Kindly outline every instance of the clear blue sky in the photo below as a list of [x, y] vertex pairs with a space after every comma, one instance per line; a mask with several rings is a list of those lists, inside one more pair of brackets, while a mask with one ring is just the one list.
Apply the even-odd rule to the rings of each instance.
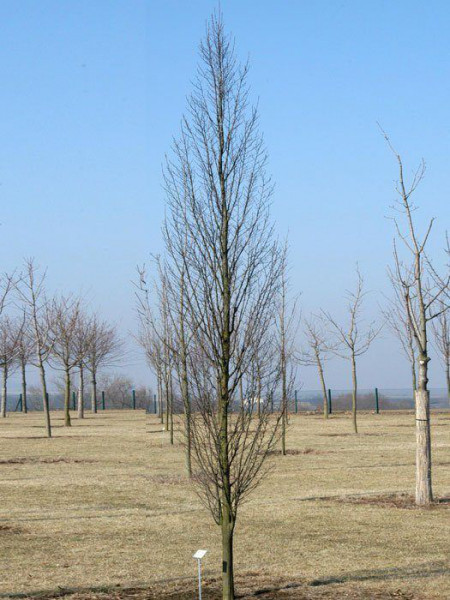
[[[210, 1], [140, 0], [3, 0], [0, 4], [1, 74], [0, 219], [2, 270], [10, 270], [31, 254], [48, 270], [49, 289], [83, 292], [94, 307], [119, 324], [124, 333], [135, 328], [133, 289], [134, 266], [161, 249], [160, 225], [164, 210], [160, 165], [178, 127], [197, 62], [197, 49], [208, 16], [218, 3]], [[302, 293], [301, 302], [305, 314], [321, 306], [342, 316], [343, 291], [353, 284], [356, 259], [372, 292], [368, 302], [368, 318], [377, 316], [377, 303], [387, 286], [385, 268], [391, 257], [392, 223], [385, 218], [394, 197], [395, 164], [375, 124], [378, 119], [404, 155], [409, 171], [424, 157], [429, 168], [417, 199], [422, 208], [416, 217], [424, 224], [426, 216], [437, 216], [432, 246], [438, 251], [450, 222], [448, 165], [450, 157], [450, 3], [443, 1], [326, 1], [222, 0], [225, 25], [236, 37], [239, 56], [251, 59], [250, 85], [260, 104], [261, 123], [270, 157], [270, 170], [276, 183], [273, 210], [280, 234], [290, 233], [293, 289]], [[387, 333], [361, 362], [361, 386], [402, 387], [409, 385], [408, 368]], [[348, 365], [335, 361], [330, 367], [329, 384], [334, 387], [348, 387]], [[140, 383], [148, 377], [145, 365], [136, 358], [127, 370]], [[305, 388], [317, 388], [315, 372], [311, 368], [300, 373]], [[436, 361], [432, 361], [432, 386], [442, 386], [444, 381]]]

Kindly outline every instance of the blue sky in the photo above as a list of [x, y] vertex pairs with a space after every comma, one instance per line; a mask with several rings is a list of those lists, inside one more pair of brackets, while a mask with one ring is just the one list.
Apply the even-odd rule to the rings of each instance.
[[[210, 1], [140, 0], [4, 1], [0, 3], [1, 74], [0, 113], [0, 174], [2, 270], [11, 270], [30, 254], [48, 270], [48, 289], [82, 292], [93, 306], [119, 325], [125, 335], [135, 327], [132, 281], [136, 265], [162, 249], [160, 226], [165, 209], [160, 166], [178, 128], [197, 63], [197, 48], [209, 15], [218, 3]], [[270, 171], [276, 184], [272, 209], [280, 235], [290, 234], [292, 290], [300, 292], [303, 313], [322, 307], [343, 316], [343, 293], [354, 282], [354, 265], [357, 260], [371, 291], [367, 304], [367, 319], [376, 318], [383, 291], [387, 291], [386, 266], [390, 261], [393, 225], [386, 217], [394, 197], [395, 163], [375, 123], [380, 121], [404, 156], [409, 174], [423, 156], [429, 168], [416, 199], [421, 209], [415, 216], [424, 228], [427, 217], [437, 217], [431, 245], [437, 254], [442, 246], [445, 229], [449, 227], [450, 89], [450, 6], [447, 2], [391, 1], [310, 1], [224, 0], [221, 4], [227, 28], [236, 36], [238, 56], [251, 62], [250, 83], [260, 108], [261, 124], [270, 158]], [[361, 361], [360, 382], [363, 387], [408, 387], [408, 367], [387, 332]], [[349, 365], [335, 360], [330, 364], [329, 385], [340, 388], [349, 386]], [[125, 370], [140, 384], [150, 379], [144, 363], [136, 355]], [[315, 371], [308, 369], [299, 374], [305, 388], [317, 388]], [[432, 386], [442, 386], [444, 379], [436, 359], [432, 364]]]

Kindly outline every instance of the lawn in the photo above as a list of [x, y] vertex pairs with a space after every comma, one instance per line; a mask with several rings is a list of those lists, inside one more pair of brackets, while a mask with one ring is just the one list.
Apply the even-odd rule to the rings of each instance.
[[[199, 548], [209, 549], [204, 562], [206, 598], [216, 598], [220, 573], [220, 531], [200, 502], [184, 474], [183, 449], [178, 439], [174, 447], [155, 416], [137, 411], [108, 411], [77, 420], [73, 414], [73, 427], [64, 429], [61, 412], [53, 414], [54, 436], [50, 441], [44, 437], [42, 413], [12, 414], [0, 422], [0, 595], [24, 597], [70, 595], [77, 598], [194, 598], [196, 565], [191, 555]], [[413, 413], [386, 412], [379, 415], [367, 413], [359, 415], [359, 435], [351, 434], [351, 415], [338, 414], [325, 421], [320, 415], [292, 414], [288, 434], [289, 456], [273, 455], [269, 476], [239, 511], [235, 542], [237, 590], [245, 598], [450, 598], [449, 556], [450, 552], [450, 443], [450, 412], [442, 412], [432, 415], [433, 479], [435, 495], [442, 501], [431, 509], [416, 509], [408, 500], [414, 490], [415, 435]]]

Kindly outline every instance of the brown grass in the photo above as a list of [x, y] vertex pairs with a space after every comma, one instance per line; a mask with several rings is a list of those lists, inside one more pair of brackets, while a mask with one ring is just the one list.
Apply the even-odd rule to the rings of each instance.
[[[53, 440], [45, 439], [41, 414], [11, 415], [0, 423], [0, 472], [1, 486], [0, 519], [0, 595], [25, 597], [118, 598], [190, 600], [195, 597], [195, 563], [190, 556], [201, 546], [209, 549], [205, 562], [205, 599], [217, 598], [220, 584], [220, 532], [197, 498], [183, 472], [184, 464], [182, 445], [171, 446], [155, 417], [132, 411], [112, 412], [89, 416], [81, 423], [74, 416], [72, 428], [56, 427]], [[410, 509], [414, 483], [415, 444], [412, 414], [386, 413], [379, 415], [361, 414], [359, 436], [352, 435], [350, 417], [335, 415], [326, 423], [319, 415], [292, 415], [288, 438], [288, 456], [273, 453], [269, 477], [240, 511], [236, 533], [236, 559], [237, 589], [242, 598], [337, 599], [425, 599], [450, 597], [449, 553], [450, 525], [448, 503], [443, 502], [432, 510]], [[450, 422], [444, 413], [432, 417], [443, 426], [433, 429], [434, 490], [441, 499], [450, 497]]]

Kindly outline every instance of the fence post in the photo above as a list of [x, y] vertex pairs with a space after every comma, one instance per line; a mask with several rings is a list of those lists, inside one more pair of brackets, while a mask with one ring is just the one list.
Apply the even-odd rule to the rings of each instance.
[[22, 392], [19, 396], [19, 401], [18, 405], [20, 406], [20, 410], [22, 413], [23, 409], [23, 399]]
[[298, 393], [296, 389], [294, 393], [295, 395], [295, 412], [297, 415], [298, 411]]
[[134, 388], [132, 391], [132, 407], [134, 411], [136, 408], [136, 396]]
[[331, 416], [332, 413], [332, 404], [331, 389], [328, 389], [328, 411]]
[[75, 412], [76, 408], [76, 396], [75, 391], [72, 391], [72, 401], [73, 409]]
[[273, 395], [271, 392], [270, 396], [271, 410], [272, 415], [274, 411], [274, 404]]
[[379, 414], [379, 398], [378, 389], [376, 386], [375, 391], [375, 402], [376, 414]]
[[154, 414], [157, 414], [157, 406], [156, 395], [155, 393], [153, 397], [154, 403]]
[[102, 410], [105, 410], [105, 392], [103, 391], [101, 392], [102, 402]]

